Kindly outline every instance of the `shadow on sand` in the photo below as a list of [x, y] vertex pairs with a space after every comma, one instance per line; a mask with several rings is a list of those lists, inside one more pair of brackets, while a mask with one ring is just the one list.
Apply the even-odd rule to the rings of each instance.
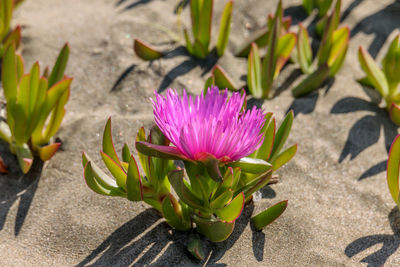
[[377, 266], [384, 266], [387, 259], [397, 251], [400, 245], [400, 213], [398, 207], [396, 207], [389, 213], [388, 217], [393, 233], [392, 235], [384, 234], [373, 235], [362, 237], [356, 240], [351, 243], [346, 247], [345, 252], [346, 256], [350, 258], [367, 249], [378, 244], [382, 244], [381, 248], [375, 252], [362, 259], [360, 262], [367, 263], [369, 267]]

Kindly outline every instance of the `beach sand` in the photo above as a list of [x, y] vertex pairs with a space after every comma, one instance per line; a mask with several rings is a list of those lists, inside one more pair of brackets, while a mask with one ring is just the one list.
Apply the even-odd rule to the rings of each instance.
[[[213, 62], [201, 62], [191, 59], [180, 45], [182, 37], [175, 10], [178, 0], [26, 0], [15, 13], [13, 24], [23, 25], [23, 54], [27, 69], [37, 60], [43, 65], [52, 65], [61, 47], [68, 41], [72, 49], [66, 73], [74, 78], [66, 115], [57, 136], [63, 141], [62, 149], [48, 162], [35, 164], [31, 173], [23, 178], [16, 162], [4, 143], [0, 143], [0, 152], [10, 170], [9, 175], [0, 175], [0, 266], [124, 266], [131, 265], [178, 266], [192, 266], [206, 264], [213, 266], [365, 266], [400, 266], [400, 214], [388, 191], [385, 172], [388, 149], [398, 130], [390, 120], [386, 111], [376, 105], [376, 99], [355, 81], [363, 76], [357, 57], [358, 46], [364, 45], [374, 57], [382, 58], [382, 52], [388, 45], [387, 38], [400, 24], [400, 1], [343, 0], [343, 24], [350, 27], [352, 36], [347, 57], [341, 71], [318, 91], [304, 98], [294, 99], [289, 91], [302, 79], [294, 64], [287, 65], [275, 83], [276, 97], [264, 102], [248, 98], [250, 104], [262, 105], [265, 110], [273, 111], [279, 124], [288, 110], [293, 109], [296, 116], [287, 145], [298, 143], [298, 151], [293, 160], [278, 171], [281, 182], [261, 190], [262, 198], [246, 208], [231, 237], [222, 243], [212, 244], [206, 242], [209, 255], [205, 262], [196, 262], [186, 251], [187, 234], [172, 230], [157, 212], [144, 203], [134, 203], [125, 199], [99, 196], [87, 187], [82, 176], [81, 152], [85, 151], [99, 164], [102, 132], [108, 117], [112, 117], [113, 136], [118, 150], [126, 141], [133, 150], [137, 130], [144, 125], [147, 130], [152, 124], [153, 117], [150, 100], [154, 91], [168, 88], [187, 89], [190, 93], [200, 94]], [[275, 10], [277, 0], [236, 0], [230, 41], [226, 54], [218, 61], [241, 87], [246, 83], [240, 78], [247, 73], [246, 59], [234, 58], [233, 53], [249, 34], [265, 25], [267, 14]], [[260, 232], [253, 231], [247, 218], [286, 198], [289, 202], [287, 210], [279, 219]], [[131, 48], [135, 37], [162, 49], [175, 49], [171, 56], [151, 63], [140, 60]], [[295, 25], [306, 17], [299, 1], [284, 0], [285, 13], [292, 15]], [[214, 43], [224, 1], [215, 1]], [[181, 24], [189, 26], [188, 11], [186, 7], [181, 17]]]

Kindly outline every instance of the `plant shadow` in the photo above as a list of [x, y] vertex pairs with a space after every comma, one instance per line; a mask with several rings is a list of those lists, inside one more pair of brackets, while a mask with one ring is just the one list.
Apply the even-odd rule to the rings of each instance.
[[[351, 31], [351, 38], [361, 32], [367, 34], [373, 34], [374, 38], [372, 42], [368, 47], [368, 51], [374, 59], [376, 57], [383, 44], [385, 43], [387, 38], [394, 30], [399, 28], [398, 17], [400, 10], [400, 1], [394, 0], [391, 4], [380, 10], [368, 16], [360, 21], [355, 25]], [[353, 1], [358, 5], [362, 0]], [[389, 20], [392, 23], [388, 23]]]
[[15, 236], [18, 236], [21, 230], [28, 213], [38, 185], [44, 163], [40, 159], [35, 157], [33, 164], [30, 170], [27, 174], [23, 175], [17, 162], [17, 159], [8, 151], [8, 144], [3, 141], [0, 141], [0, 154], [1, 154], [5, 164], [8, 167], [9, 173], [0, 175], [0, 231], [3, 229], [10, 209], [14, 204], [14, 202], [19, 200], [19, 204], [14, 226], [14, 232]]
[[381, 248], [375, 252], [362, 259], [360, 262], [367, 263], [369, 267], [377, 266], [384, 266], [387, 259], [397, 251], [400, 246], [400, 213], [398, 207], [394, 207], [388, 216], [388, 217], [393, 233], [392, 235], [384, 234], [373, 235], [362, 237], [356, 240], [351, 243], [345, 248], [345, 252], [346, 256], [350, 258], [367, 249], [378, 244], [382, 244]]
[[[201, 237], [202, 242], [205, 246], [206, 258], [202, 261], [197, 261], [188, 253], [186, 248], [188, 241], [193, 234], [198, 236], [192, 232], [183, 232], [172, 229], [161, 217], [159, 213], [153, 209], [147, 209], [120, 227], [116, 230], [81, 262], [76, 267], [91, 266], [127, 266], [136, 265], [141, 266], [145, 265], [158, 266], [174, 266], [187, 264], [197, 266], [227, 266], [222, 263], [217, 263], [224, 255], [237, 241], [245, 229], [249, 222], [254, 209], [253, 202], [245, 207], [242, 216], [236, 221], [234, 231], [228, 239], [222, 242], [214, 243], [208, 241], [205, 237]], [[255, 258], [259, 261], [263, 261], [263, 256], [265, 237], [262, 232], [257, 232], [253, 229], [252, 233], [253, 251]]]
[[[331, 109], [331, 114], [341, 114], [360, 111], [369, 111], [371, 114], [366, 115], [357, 121], [350, 129], [347, 140], [338, 160], [339, 163], [349, 156], [351, 161], [364, 150], [378, 142], [382, 128], [383, 130], [385, 141], [385, 147], [388, 153], [393, 140], [397, 134], [397, 128], [388, 116], [386, 109], [380, 108], [376, 105], [368, 101], [353, 97], [347, 97], [338, 101]], [[369, 169], [360, 176], [359, 180], [361, 180], [374, 175], [385, 170], [386, 161], [383, 161], [378, 163]]]

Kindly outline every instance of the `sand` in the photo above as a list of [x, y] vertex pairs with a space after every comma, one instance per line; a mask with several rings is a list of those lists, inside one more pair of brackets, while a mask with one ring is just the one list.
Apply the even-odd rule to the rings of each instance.
[[[150, 98], [154, 91], [171, 87], [197, 94], [201, 92], [210, 64], [190, 59], [179, 44], [180, 32], [174, 11], [179, 0], [161, 0], [27, 0], [16, 12], [12, 24], [23, 24], [23, 56], [28, 67], [38, 59], [42, 65], [52, 64], [66, 40], [71, 44], [71, 55], [66, 73], [74, 78], [71, 95], [63, 125], [57, 135], [63, 142], [62, 149], [47, 164], [36, 164], [29, 175], [22, 177], [16, 162], [4, 143], [0, 143], [0, 152], [10, 169], [9, 175], [0, 175], [0, 266], [123, 266], [132, 265], [177, 266], [198, 266], [206, 263], [210, 266], [365, 266], [400, 266], [400, 214], [387, 189], [385, 170], [388, 149], [398, 130], [355, 79], [363, 77], [357, 58], [357, 48], [362, 44], [375, 56], [382, 57], [381, 46], [387, 47], [387, 38], [400, 24], [400, 1], [343, 0], [344, 24], [349, 25], [352, 35], [348, 56], [340, 73], [317, 92], [303, 98], [294, 99], [289, 91], [301, 79], [294, 65], [288, 65], [274, 85], [280, 93], [270, 101], [249, 101], [273, 112], [280, 122], [288, 110], [293, 109], [296, 115], [288, 144], [299, 143], [298, 153], [290, 163], [278, 171], [280, 183], [261, 190], [262, 198], [247, 208], [237, 224], [234, 234], [225, 242], [206, 245], [210, 253], [206, 261], [198, 263], [184, 251], [188, 235], [171, 229], [156, 212], [143, 203], [134, 203], [121, 198], [102, 197], [89, 190], [82, 177], [81, 152], [85, 151], [99, 162], [102, 130], [108, 117], [112, 117], [114, 139], [118, 149], [126, 142], [133, 148], [136, 132], [141, 126], [150, 127], [153, 119]], [[235, 4], [231, 38], [227, 53], [219, 62], [242, 87], [245, 83], [241, 78], [247, 71], [246, 60], [234, 58], [233, 52], [251, 32], [264, 26], [267, 13], [274, 11], [277, 0], [236, 0]], [[260, 232], [254, 232], [247, 219], [252, 212], [259, 212], [276, 202], [289, 199], [289, 206], [281, 218]], [[163, 49], [176, 49], [172, 56], [150, 63], [142, 61], [134, 55], [132, 48], [133, 39], [138, 37]], [[285, 14], [292, 14], [295, 24], [306, 17], [298, 1], [284, 0]], [[224, 1], [216, 1], [214, 27], [216, 31]], [[188, 25], [188, 8], [182, 14], [182, 23]]]

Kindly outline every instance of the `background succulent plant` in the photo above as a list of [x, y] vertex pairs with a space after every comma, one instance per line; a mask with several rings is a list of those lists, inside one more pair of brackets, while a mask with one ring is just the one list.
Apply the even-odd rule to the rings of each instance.
[[12, 15], [14, 10], [17, 6], [23, 2], [23, 0], [2, 0], [0, 3], [0, 59], [5, 52], [8, 46], [13, 45], [17, 48], [19, 47], [21, 40], [21, 27], [19, 26], [15, 27], [12, 31], [10, 30]]
[[32, 165], [33, 159], [33, 155], [36, 154], [44, 161], [49, 160], [59, 148], [60, 144], [52, 141], [52, 138], [58, 130], [61, 124], [65, 111], [64, 107], [68, 100], [70, 92], [70, 86], [72, 79], [63, 75], [64, 73], [69, 55], [69, 47], [67, 43], [61, 51], [53, 68], [49, 76], [47, 67], [42, 75], [40, 75], [40, 69], [38, 61], [33, 65], [29, 73], [24, 74], [24, 64], [21, 56], [15, 53], [15, 49], [14, 45], [10, 45], [7, 49], [3, 58], [2, 73], [2, 81], [4, 93], [7, 104], [7, 115], [6, 122], [0, 121], [0, 138], [9, 143], [11, 152], [17, 155], [18, 161], [23, 173], [27, 173]]
[[362, 84], [374, 88], [378, 91], [385, 101], [386, 107], [393, 122], [400, 126], [400, 93], [398, 89], [400, 81], [400, 34], [397, 34], [390, 44], [390, 45], [382, 61], [382, 68], [380, 68], [367, 51], [361, 46], [360, 46], [358, 55], [360, 64], [362, 69], [365, 72], [366, 76], [358, 81]]

